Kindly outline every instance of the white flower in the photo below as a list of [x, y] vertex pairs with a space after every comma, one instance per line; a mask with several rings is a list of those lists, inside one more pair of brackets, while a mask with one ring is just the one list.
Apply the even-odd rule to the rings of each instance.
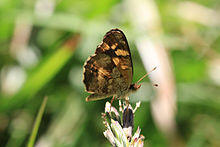
[[[106, 102], [105, 111], [105, 112], [103, 115], [104, 120], [103, 122], [105, 125], [107, 129], [107, 130], [104, 131], [104, 135], [109, 141], [112, 145], [112, 146], [119, 147], [143, 147], [144, 145], [144, 136], [139, 134], [141, 131], [139, 127], [132, 137], [133, 125], [134, 113], [139, 105], [140, 107], [140, 102], [136, 103], [136, 107], [137, 108], [133, 109], [130, 104], [126, 106], [124, 103], [123, 108], [123, 110], [121, 106], [121, 103], [119, 103], [120, 107], [120, 110], [122, 110], [122, 116], [121, 118], [120, 115], [115, 107], [111, 106], [112, 105], [108, 102]], [[109, 117], [110, 119], [110, 126], [109, 124], [106, 117]]]

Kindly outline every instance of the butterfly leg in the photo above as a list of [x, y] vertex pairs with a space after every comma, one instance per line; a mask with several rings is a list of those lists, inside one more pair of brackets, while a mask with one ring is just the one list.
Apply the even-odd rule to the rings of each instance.
[[120, 99], [119, 101], [119, 111], [123, 112], [123, 108], [122, 105], [123, 105]]
[[115, 98], [115, 97], [114, 95], [111, 101], [111, 107], [112, 105], [112, 104]]

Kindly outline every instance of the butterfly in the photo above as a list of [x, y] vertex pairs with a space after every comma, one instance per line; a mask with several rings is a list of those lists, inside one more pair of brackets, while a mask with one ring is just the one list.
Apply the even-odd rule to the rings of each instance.
[[107, 98], [111, 96], [122, 99], [127, 97], [130, 92], [136, 91], [141, 87], [137, 83], [133, 84], [132, 82], [133, 76], [133, 66], [132, 61], [131, 54], [128, 43], [126, 37], [122, 31], [118, 29], [113, 29], [106, 33], [103, 40], [101, 44], [97, 46], [96, 50], [94, 55], [90, 56], [85, 63], [83, 68], [84, 68], [83, 76], [84, 76], [83, 82], [85, 83], [86, 91], [91, 94], [86, 98], [86, 101], [92, 101], [99, 100]]

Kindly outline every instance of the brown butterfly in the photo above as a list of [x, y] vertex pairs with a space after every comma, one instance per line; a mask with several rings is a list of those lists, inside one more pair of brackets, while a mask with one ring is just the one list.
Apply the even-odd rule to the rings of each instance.
[[84, 65], [84, 71], [83, 75], [84, 77], [83, 81], [85, 85], [87, 92], [91, 94], [86, 99], [86, 101], [93, 101], [108, 98], [106, 97], [114, 96], [117, 98], [126, 98], [130, 92], [136, 91], [141, 86], [136, 83], [132, 85], [133, 72], [133, 68], [131, 55], [128, 43], [126, 38], [124, 34], [121, 30], [117, 29], [113, 29], [106, 33], [102, 42], [97, 48], [94, 55], [90, 56], [87, 60]]

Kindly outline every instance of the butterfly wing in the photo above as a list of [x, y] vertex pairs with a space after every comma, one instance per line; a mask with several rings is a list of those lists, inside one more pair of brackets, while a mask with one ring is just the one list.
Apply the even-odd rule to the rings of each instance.
[[89, 58], [86, 62], [84, 66], [84, 79], [83, 81], [86, 87], [86, 89], [91, 95], [87, 97], [87, 101], [102, 99], [113, 95], [120, 96], [124, 95], [128, 90], [132, 81], [132, 76], [133, 72], [132, 61], [130, 52], [126, 37], [123, 32], [118, 29], [112, 29], [105, 35], [102, 43], [98, 46], [94, 55]]

